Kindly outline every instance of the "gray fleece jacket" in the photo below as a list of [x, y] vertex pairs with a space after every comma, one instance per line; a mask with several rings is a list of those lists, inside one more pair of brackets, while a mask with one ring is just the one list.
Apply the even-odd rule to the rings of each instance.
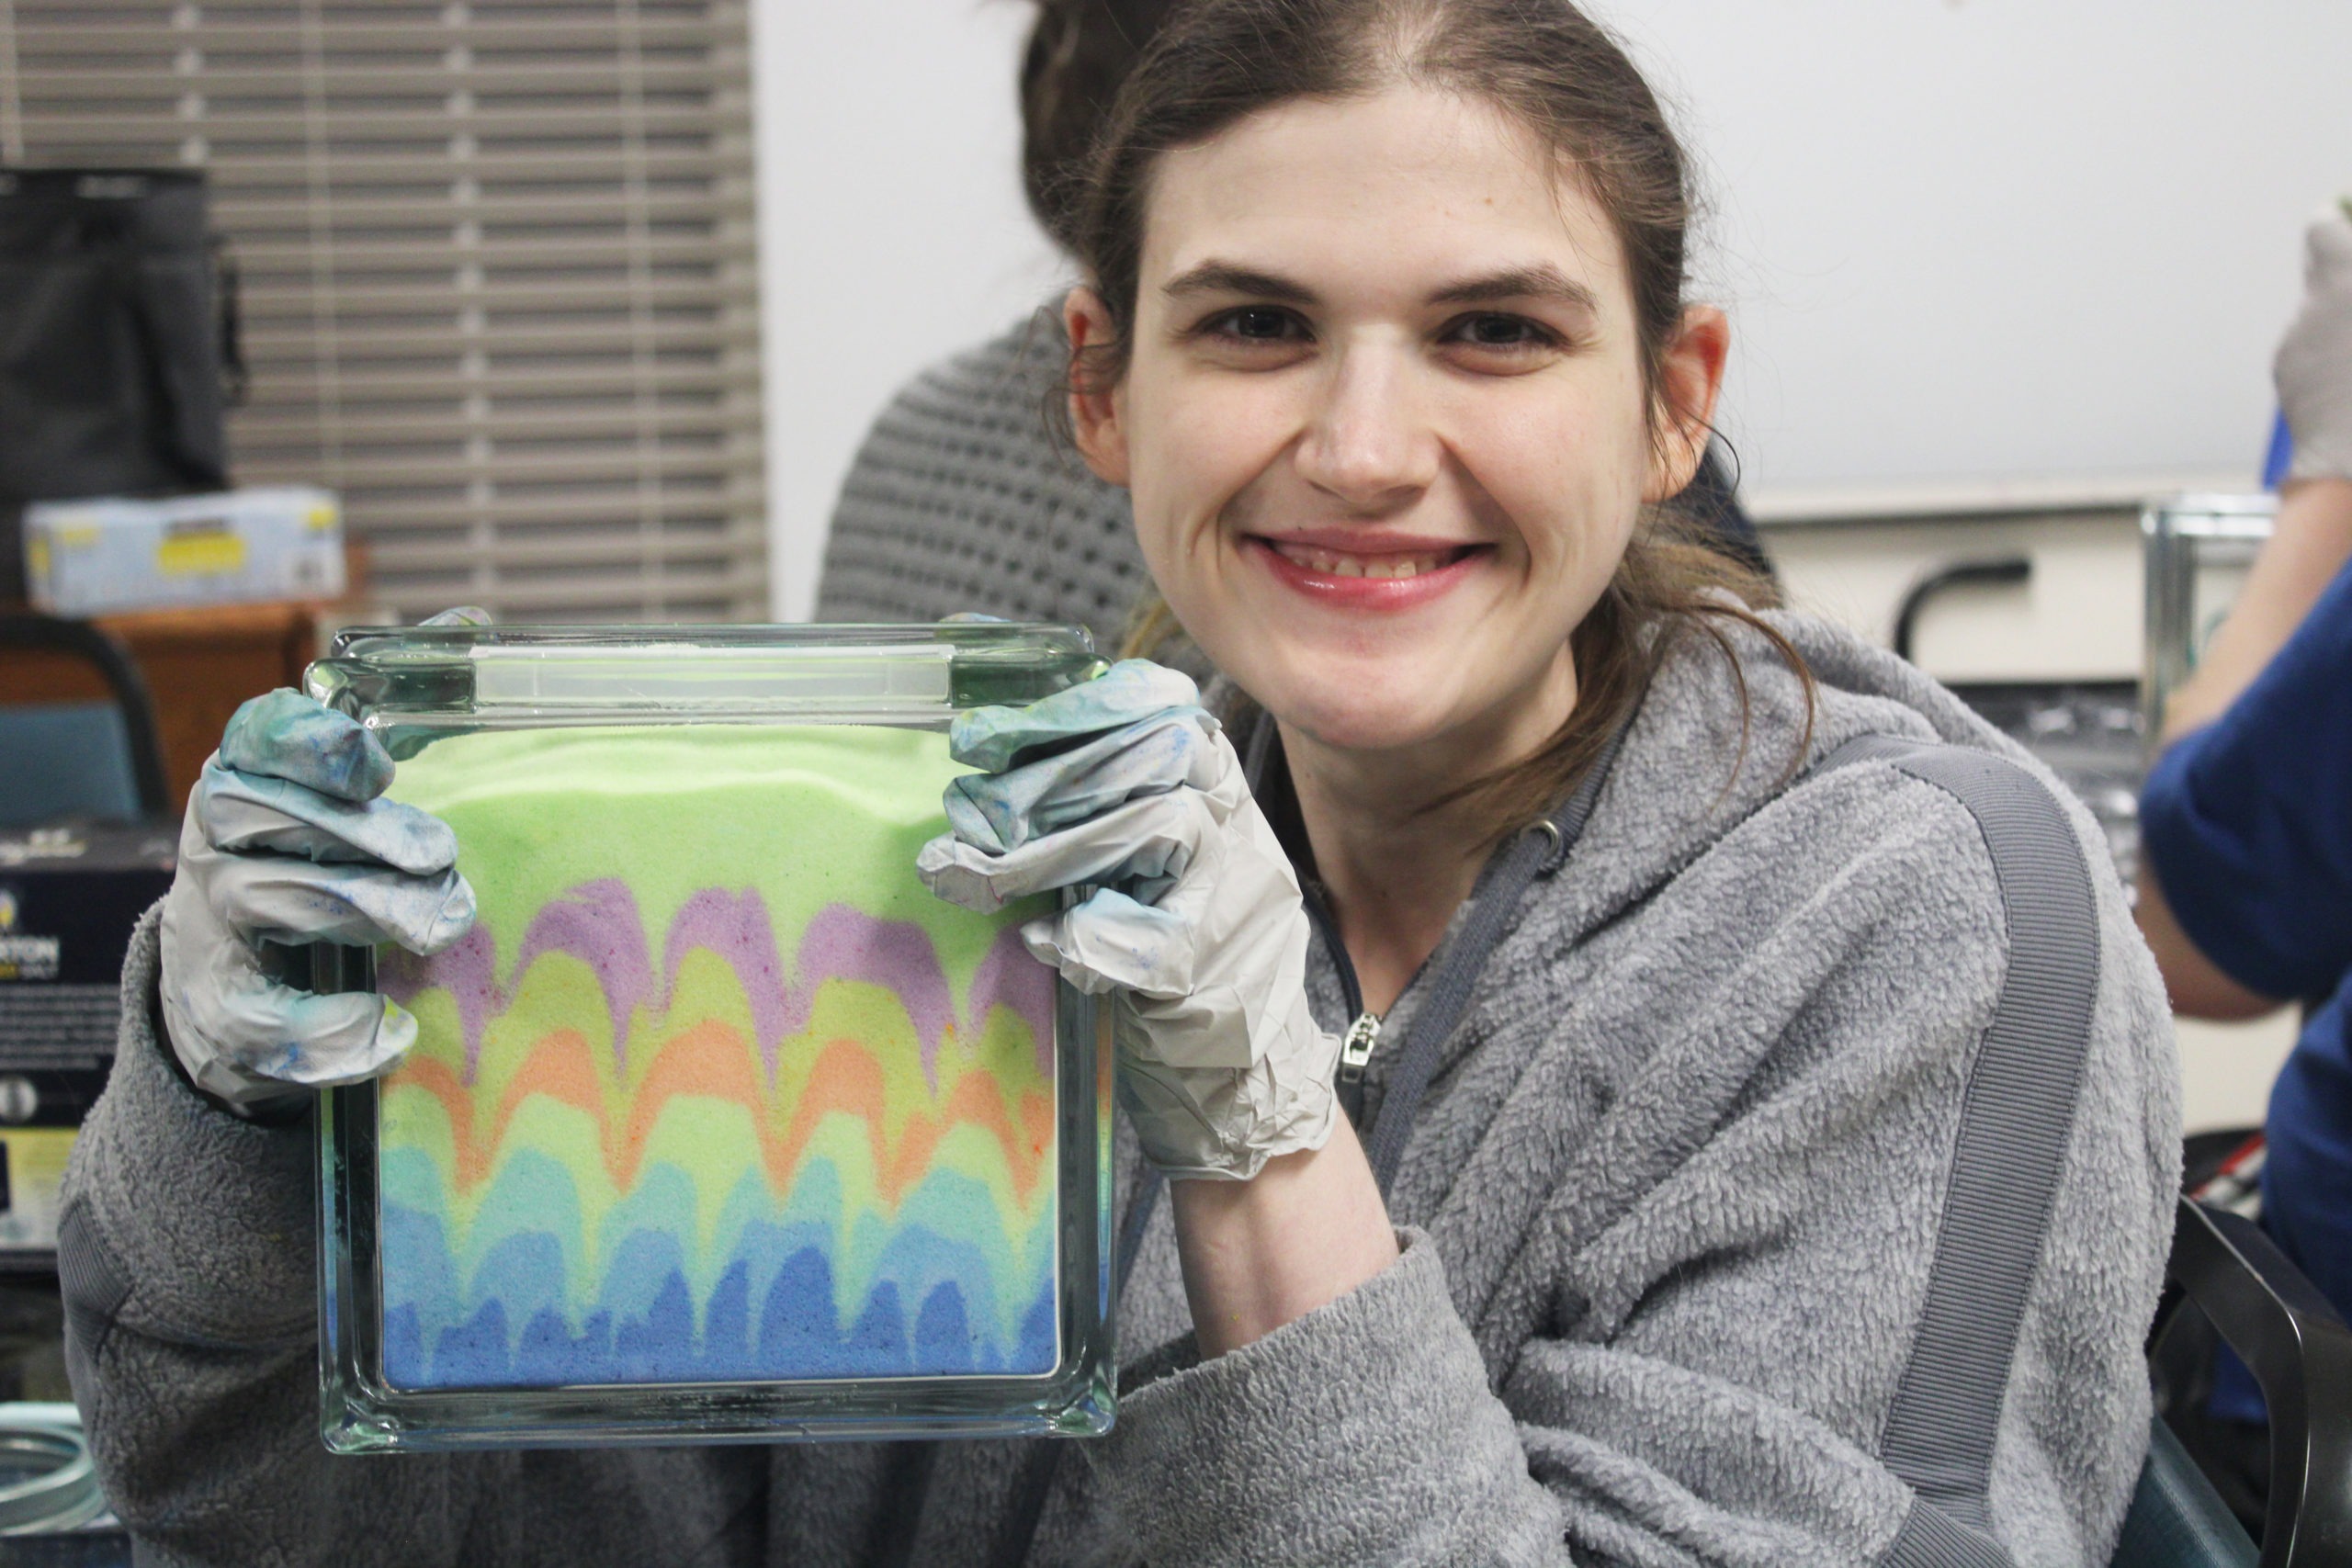
[[[2050, 1136], [2055, 1179], [2025, 1233], [2027, 1275], [2014, 1341], [1973, 1351], [1990, 1435], [1984, 1465], [1883, 1452], [1932, 1299], [1961, 1300], [1980, 1323], [2018, 1300], [1939, 1249], [1950, 1193], [2003, 1182], [2009, 1151], [1962, 1136], [2013, 953], [1996, 863], [1978, 822], [1949, 791], [1877, 761], [1789, 777], [1804, 719], [1800, 682], [1743, 631], [1748, 726], [1726, 660], [1699, 638], [1672, 657], [1626, 738], [1580, 842], [1520, 901], [1439, 1064], [1391, 1194], [1404, 1256], [1369, 1283], [1236, 1352], [1204, 1362], [1193, 1352], [1167, 1204], [1159, 1204], [1120, 1308], [1128, 1384], [1114, 1433], [1063, 1455], [1029, 1561], [1035, 1563], [1267, 1564], [2106, 1563], [2143, 1454], [2150, 1406], [2139, 1345], [2157, 1295], [2178, 1159], [2176, 1066], [2164, 998], [2087, 815], [2064, 807], [2091, 871], [2098, 971], [2078, 1098]], [[254, 1565], [986, 1563], [1030, 1446], [1005, 1442], [331, 1458], [319, 1444], [311, 1140], [304, 1130], [247, 1125], [207, 1106], [171, 1070], [154, 1021], [156, 944], [151, 919], [128, 964], [121, 1058], [74, 1158], [62, 1229], [72, 1371], [108, 1490], [153, 1562]], [[1917, 671], [1811, 618], [1778, 617], [1822, 682], [1808, 761], [1860, 733], [1937, 739], [2040, 771]], [[1343, 1026], [1331, 955], [1317, 950], [1314, 990], [1327, 1025]], [[1387, 1063], [1375, 1055], [1366, 1088], [1376, 1108]], [[1928, 1550], [1969, 1537], [1974, 1556]]]

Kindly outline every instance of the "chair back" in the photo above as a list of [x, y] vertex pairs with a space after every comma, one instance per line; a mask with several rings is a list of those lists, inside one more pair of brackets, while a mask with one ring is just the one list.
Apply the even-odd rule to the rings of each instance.
[[2352, 1562], [2352, 1332], [2316, 1289], [2251, 1220], [2183, 1198], [2178, 1203], [2165, 1296], [2150, 1342], [2156, 1350], [2192, 1303], [2252, 1371], [2263, 1392], [2269, 1426], [2269, 1489], [2258, 1557], [2245, 1557], [2245, 1531], [2160, 1419], [2113, 1564], [2233, 1564], [2256, 1562], [2263, 1568], [2315, 1568]]
[[0, 613], [0, 650], [62, 656], [90, 667], [107, 685], [111, 701], [96, 703], [28, 703], [10, 701], [5, 685], [0, 685], [0, 828], [25, 828], [65, 818], [160, 819], [172, 815], [153, 709], [144, 681], [121, 644], [90, 623], [24, 612]]
[[2111, 1562], [2114, 1568], [2256, 1568], [2257, 1548], [2218, 1493], [2160, 1417], [2152, 1424], [2150, 1450]]

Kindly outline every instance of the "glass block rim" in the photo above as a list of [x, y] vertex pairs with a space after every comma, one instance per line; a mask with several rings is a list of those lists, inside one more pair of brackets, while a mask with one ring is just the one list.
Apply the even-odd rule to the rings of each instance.
[[1050, 657], [1097, 653], [1091, 632], [1074, 624], [998, 621], [876, 623], [688, 623], [350, 626], [334, 633], [328, 660], [413, 662], [462, 658], [476, 647], [639, 649], [647, 649], [701, 647], [823, 648], [946, 644], [962, 655]]
[[371, 730], [420, 739], [456, 729], [628, 724], [855, 723], [943, 728], [959, 711], [986, 705], [1027, 703], [1084, 681], [1106, 668], [1085, 627], [1038, 623], [950, 622], [933, 624], [350, 627], [335, 635], [330, 654], [309, 666], [303, 685], [311, 697], [355, 717]]

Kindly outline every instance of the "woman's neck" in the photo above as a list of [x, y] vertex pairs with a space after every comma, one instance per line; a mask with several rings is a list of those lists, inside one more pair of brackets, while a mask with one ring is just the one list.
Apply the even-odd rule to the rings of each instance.
[[1355, 969], [1366, 1010], [1385, 1013], [1441, 941], [1455, 911], [1470, 893], [1491, 846], [1491, 828], [1463, 801], [1445, 802], [1446, 795], [1532, 755], [1565, 723], [1576, 702], [1576, 677], [1564, 654], [1563, 661], [1537, 692], [1494, 724], [1405, 750], [1369, 752], [1329, 748], [1283, 724], [1280, 729], [1302, 824], [1341, 942]]

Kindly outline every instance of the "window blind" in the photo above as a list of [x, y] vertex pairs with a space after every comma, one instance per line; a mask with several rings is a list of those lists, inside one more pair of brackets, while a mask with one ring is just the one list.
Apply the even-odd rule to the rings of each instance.
[[745, 0], [0, 0], [0, 157], [34, 165], [198, 165], [209, 171], [214, 219], [240, 266], [251, 396], [231, 420], [232, 459], [240, 483], [319, 481], [342, 493], [350, 529], [368, 546], [374, 595], [411, 615], [472, 602], [512, 620], [756, 619], [767, 614], [748, 33]]

